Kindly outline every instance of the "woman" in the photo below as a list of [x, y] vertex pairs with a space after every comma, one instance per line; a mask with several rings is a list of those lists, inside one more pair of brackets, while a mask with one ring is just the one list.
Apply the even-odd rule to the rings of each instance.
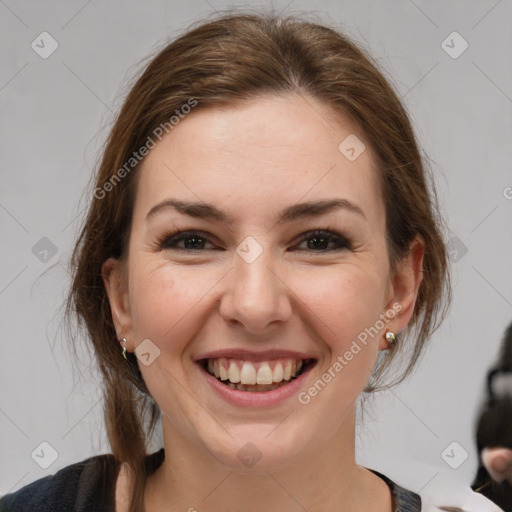
[[[333, 510], [378, 512], [421, 511], [421, 497], [374, 470], [355, 464], [355, 409], [359, 395], [398, 384], [412, 371], [430, 336], [443, 317], [449, 298], [446, 254], [435, 202], [409, 120], [398, 98], [367, 55], [335, 30], [293, 18], [238, 14], [203, 23], [168, 45], [152, 60], [129, 93], [107, 141], [86, 220], [72, 259], [74, 278], [67, 308], [87, 329], [104, 377], [106, 426], [113, 454], [94, 457], [29, 485], [2, 500], [3, 510], [107, 510], [126, 511]], [[159, 418], [163, 430], [164, 449], [147, 456], [147, 442]], [[404, 363], [397, 372], [391, 363]]]

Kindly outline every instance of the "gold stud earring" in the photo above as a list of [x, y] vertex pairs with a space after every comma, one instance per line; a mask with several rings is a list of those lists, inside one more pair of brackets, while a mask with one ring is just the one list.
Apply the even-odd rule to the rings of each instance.
[[392, 332], [387, 331], [385, 335], [386, 340], [388, 343], [388, 348], [391, 348], [395, 346], [397, 341], [396, 335]]

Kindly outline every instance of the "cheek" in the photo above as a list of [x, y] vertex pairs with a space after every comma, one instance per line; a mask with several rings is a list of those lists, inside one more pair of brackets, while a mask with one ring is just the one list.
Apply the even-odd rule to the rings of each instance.
[[301, 288], [309, 313], [301, 315], [303, 323], [310, 322], [313, 335], [320, 338], [319, 346], [323, 346], [324, 355], [319, 362], [318, 378], [312, 381], [310, 387], [304, 389], [298, 396], [299, 403], [307, 406], [312, 417], [329, 417], [322, 427], [323, 433], [327, 438], [336, 432], [350, 407], [357, 399], [368, 382], [374, 368], [378, 351], [378, 334], [367, 334], [378, 320], [381, 313], [382, 297], [384, 290], [384, 282], [379, 272], [366, 267], [346, 264], [326, 273], [325, 268], [315, 273], [310, 272], [308, 277], [303, 276], [303, 285], [315, 283], [315, 287]]
[[[378, 342], [382, 334], [380, 316], [383, 312], [382, 307], [385, 284], [382, 274], [375, 269], [371, 272], [367, 266], [346, 265], [334, 268], [330, 276], [317, 274], [314, 287], [310, 286], [311, 293], [304, 289], [309, 310], [313, 313], [308, 316], [313, 324], [312, 329], [313, 334], [320, 337], [328, 353], [321, 363], [322, 379], [334, 383], [329, 392], [333, 394], [332, 399], [347, 406], [357, 396], [367, 383], [374, 367], [378, 351]], [[314, 274], [307, 279], [311, 285]]]
[[135, 262], [130, 275], [130, 297], [132, 324], [135, 338], [140, 341], [148, 337], [161, 348], [171, 340], [173, 350], [180, 348], [180, 339], [186, 344], [186, 336], [190, 329], [191, 323], [197, 325], [197, 313], [202, 309], [201, 301], [206, 299], [207, 292], [213, 288], [215, 283], [218, 279], [214, 272], [197, 272], [191, 267], [181, 266], [173, 266], [166, 262], [156, 262], [148, 258]]
[[[328, 266], [294, 266], [283, 272], [282, 279], [287, 284], [279, 293], [285, 294], [290, 302], [294, 303], [291, 322], [299, 321], [306, 331], [312, 330], [310, 334], [311, 338], [328, 344], [332, 352], [344, 352], [354, 338], [366, 329], [374, 325], [380, 314], [383, 301], [385, 270], [370, 258], [362, 257], [360, 261]], [[175, 265], [150, 256], [142, 256], [131, 260], [129, 272], [130, 300], [133, 334], [136, 344], [148, 338], [165, 351], [182, 352], [190, 339], [208, 321], [208, 317], [215, 314], [213, 301], [222, 301], [222, 279], [226, 271], [225, 267], [211, 267], [201, 269], [195, 266]]]
[[366, 328], [373, 326], [381, 313], [384, 291], [384, 283], [381, 275], [377, 272], [371, 272], [356, 265], [347, 265], [334, 268], [329, 272], [321, 269], [316, 273], [309, 272], [309, 277], [305, 276], [303, 282], [297, 281], [297, 285], [303, 290], [302, 294], [308, 306], [318, 317], [318, 324], [325, 323], [325, 340], [330, 340], [330, 345], [342, 347]]

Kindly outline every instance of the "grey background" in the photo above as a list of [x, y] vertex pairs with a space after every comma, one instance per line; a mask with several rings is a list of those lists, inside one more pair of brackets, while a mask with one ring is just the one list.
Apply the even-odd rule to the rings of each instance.
[[[2, 239], [0, 285], [1, 344], [0, 371], [0, 495], [9, 492], [89, 456], [109, 451], [104, 432], [98, 380], [86, 351], [82, 351], [79, 368], [73, 371], [58, 311], [69, 283], [66, 266], [77, 230], [84, 194], [110, 123], [142, 59], [207, 13], [236, 4], [218, 1], [189, 0], [184, 4], [166, 1], [26, 1], [0, 0], [0, 54], [1, 162], [0, 217]], [[511, 134], [512, 130], [511, 1], [311, 1], [273, 2], [274, 8], [288, 12], [315, 11], [316, 19], [332, 22], [370, 50], [390, 77], [409, 110], [422, 145], [432, 162], [444, 215], [451, 231], [453, 251], [454, 301], [449, 317], [433, 338], [420, 367], [406, 383], [378, 398], [357, 437], [357, 462], [387, 474], [398, 483], [419, 493], [430, 492], [439, 482], [471, 483], [477, 466], [472, 424], [482, 396], [486, 367], [494, 361], [504, 329], [512, 318], [512, 211]], [[44, 60], [30, 46], [45, 30], [58, 42], [58, 49]], [[442, 42], [456, 30], [470, 46], [456, 59], [443, 50]], [[52, 449], [40, 444], [47, 441], [59, 455], [46, 470], [39, 466], [51, 462]], [[460, 39], [446, 40], [454, 52], [462, 48]]]

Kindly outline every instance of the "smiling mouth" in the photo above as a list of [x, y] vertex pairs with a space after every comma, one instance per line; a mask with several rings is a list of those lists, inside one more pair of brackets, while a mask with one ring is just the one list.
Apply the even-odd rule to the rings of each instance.
[[205, 371], [227, 386], [237, 391], [258, 392], [271, 391], [288, 384], [310, 369], [316, 363], [316, 359], [305, 359], [283, 358], [258, 362], [227, 358], [214, 358], [200, 361]]

